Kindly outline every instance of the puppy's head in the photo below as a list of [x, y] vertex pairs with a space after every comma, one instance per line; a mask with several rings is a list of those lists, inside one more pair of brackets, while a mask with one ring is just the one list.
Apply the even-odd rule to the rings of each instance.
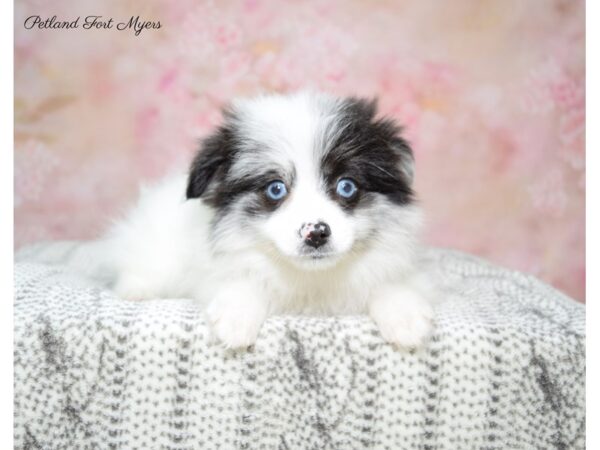
[[212, 241], [216, 252], [234, 252], [252, 248], [301, 269], [317, 269], [329, 267], [377, 243], [396, 238], [409, 239], [415, 220], [410, 214], [412, 201], [413, 159], [411, 150], [400, 134], [400, 128], [390, 120], [377, 118], [375, 102], [353, 98], [341, 99], [322, 94], [301, 93], [287, 96], [273, 95], [235, 102], [225, 113], [225, 123], [205, 140], [191, 167], [187, 191], [187, 199], [200, 198], [216, 210], [212, 229]]

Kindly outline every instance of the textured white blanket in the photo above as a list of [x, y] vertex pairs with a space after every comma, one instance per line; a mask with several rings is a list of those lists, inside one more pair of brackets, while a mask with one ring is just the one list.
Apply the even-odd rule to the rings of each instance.
[[201, 309], [189, 300], [160, 300], [138, 303], [121, 301], [101, 286], [71, 274], [61, 266], [20, 263], [16, 264], [15, 333], [15, 447], [27, 449], [121, 448], [126, 449], [370, 449], [576, 449], [585, 447], [585, 308], [532, 277], [492, 266], [478, 259], [454, 252], [433, 250], [428, 254], [428, 270], [437, 278], [446, 295], [436, 310], [436, 333], [427, 348], [413, 353], [396, 350], [382, 341], [374, 324], [366, 317], [319, 318], [279, 317], [268, 319], [254, 348], [247, 351], [226, 351], [211, 340]]

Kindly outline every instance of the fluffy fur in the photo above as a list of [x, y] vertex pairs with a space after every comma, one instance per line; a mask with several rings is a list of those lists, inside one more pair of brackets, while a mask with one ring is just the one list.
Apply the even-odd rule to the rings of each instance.
[[[413, 156], [394, 122], [376, 117], [375, 103], [353, 98], [341, 99], [323, 94], [301, 93], [292, 95], [272, 95], [234, 102], [225, 112], [223, 125], [204, 141], [187, 175], [171, 176], [150, 189], [144, 189], [136, 206], [113, 228], [105, 240], [112, 267], [117, 271], [116, 292], [124, 298], [139, 300], [163, 297], [193, 297], [205, 303], [207, 315], [217, 337], [228, 347], [241, 347], [253, 344], [265, 319], [272, 314], [292, 313], [313, 314], [356, 314], [369, 312], [387, 341], [406, 347], [420, 346], [430, 333], [432, 314], [430, 295], [415, 266], [421, 214], [412, 197]], [[275, 202], [265, 193], [270, 182], [278, 180], [286, 184], [287, 196]], [[335, 191], [339, 179], [351, 179], [359, 189], [352, 198], [344, 198]], [[330, 232], [317, 247], [307, 242], [317, 223], [326, 223]]]

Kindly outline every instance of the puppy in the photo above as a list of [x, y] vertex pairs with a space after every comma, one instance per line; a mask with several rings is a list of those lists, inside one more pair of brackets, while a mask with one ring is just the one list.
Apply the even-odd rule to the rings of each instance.
[[422, 217], [412, 191], [414, 162], [410, 147], [400, 134], [400, 128], [389, 119], [376, 117], [376, 103], [355, 98], [337, 98], [324, 94], [302, 92], [290, 95], [271, 95], [236, 101], [224, 112], [224, 123], [203, 141], [187, 175], [170, 177], [143, 192], [136, 207], [112, 229], [106, 240], [117, 276], [114, 288], [121, 297], [138, 300], [165, 297], [192, 297], [205, 303], [207, 316], [218, 339], [231, 348], [253, 345], [265, 319], [271, 314], [370, 314], [385, 340], [404, 348], [422, 345], [433, 328], [429, 286], [423, 282], [415, 263], [418, 252], [417, 236]]

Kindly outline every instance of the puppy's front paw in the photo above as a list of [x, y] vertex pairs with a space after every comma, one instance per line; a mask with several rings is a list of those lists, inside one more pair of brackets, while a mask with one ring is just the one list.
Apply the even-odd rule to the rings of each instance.
[[266, 317], [266, 308], [263, 302], [259, 299], [250, 297], [247, 290], [234, 292], [228, 290], [217, 295], [209, 305], [206, 311], [209, 322], [216, 337], [228, 348], [238, 348], [247, 347], [255, 343], [261, 327]]
[[415, 348], [424, 345], [431, 334], [433, 327], [433, 310], [428, 300], [416, 291], [408, 289], [390, 287], [383, 290], [374, 297], [369, 305], [369, 313], [377, 325], [384, 340], [403, 348]]

